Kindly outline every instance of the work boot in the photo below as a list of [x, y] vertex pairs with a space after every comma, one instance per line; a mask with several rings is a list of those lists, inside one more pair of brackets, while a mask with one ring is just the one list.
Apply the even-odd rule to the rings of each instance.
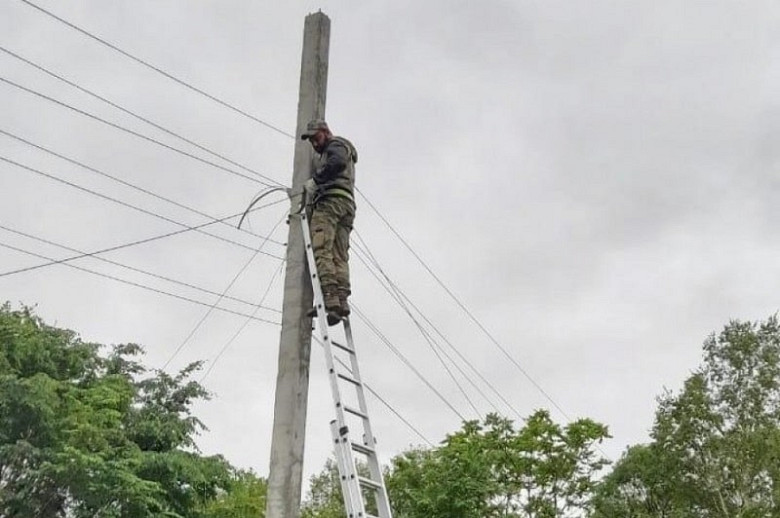
[[339, 313], [341, 317], [348, 317], [351, 312], [350, 307], [347, 300], [349, 295], [350, 295], [350, 291], [346, 289], [338, 288], [338, 294], [340, 305], [340, 313]]
[[329, 326], [337, 325], [341, 320], [340, 309], [340, 302], [337, 290], [335, 286], [327, 286], [323, 288], [323, 295], [327, 317], [327, 322]]
[[[335, 287], [331, 286], [323, 286], [322, 289], [323, 296], [328, 325], [331, 326], [335, 325], [341, 321], [341, 308], [338, 293]], [[312, 308], [307, 314], [307, 316], [312, 317], [317, 316], [317, 308]]]
[[[327, 311], [326, 315], [328, 324], [329, 326], [333, 326], [337, 324], [341, 321], [341, 316], [334, 311]], [[312, 318], [317, 316], [317, 312], [316, 308], [312, 308], [307, 312], [307, 316]]]

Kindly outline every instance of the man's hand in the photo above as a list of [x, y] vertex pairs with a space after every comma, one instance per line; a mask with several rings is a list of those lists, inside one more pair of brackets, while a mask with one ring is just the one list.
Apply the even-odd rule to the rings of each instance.
[[304, 184], [303, 187], [304, 191], [308, 193], [314, 194], [317, 190], [317, 185], [313, 178], [309, 178]]
[[309, 178], [303, 185], [303, 189], [305, 196], [305, 201], [306, 205], [312, 204], [318, 189], [317, 185], [313, 178]]

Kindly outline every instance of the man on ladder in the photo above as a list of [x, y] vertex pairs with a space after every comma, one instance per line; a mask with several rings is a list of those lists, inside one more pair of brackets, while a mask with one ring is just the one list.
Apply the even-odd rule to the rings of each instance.
[[[310, 223], [313, 251], [322, 289], [328, 324], [334, 325], [351, 313], [347, 299], [351, 292], [348, 261], [349, 238], [353, 225], [356, 208], [354, 198], [355, 166], [358, 157], [354, 145], [347, 139], [333, 135], [324, 120], [313, 120], [308, 123], [306, 131], [301, 135], [301, 139], [309, 141], [314, 149], [320, 156], [320, 163], [304, 186], [308, 205], [312, 208]], [[308, 316], [316, 316], [316, 310], [312, 309]]]
[[[309, 314], [327, 320], [327, 326], [322, 322], [318, 325], [331, 387], [336, 418], [331, 421], [331, 432], [347, 518], [392, 518], [392, 512], [376, 449], [376, 442], [371, 425], [350, 322], [347, 317], [350, 312], [347, 301], [350, 291], [348, 260], [349, 237], [355, 217], [354, 186], [357, 151], [347, 139], [333, 136], [324, 120], [314, 120], [309, 123], [301, 138], [309, 141], [322, 159], [305, 186], [307, 211], [297, 211], [294, 215], [300, 222], [312, 285], [315, 307]], [[367, 512], [364, 491], [374, 497], [376, 516]], [[362, 476], [357, 469], [358, 463], [364, 463], [368, 471], [367, 476]], [[342, 389], [347, 389], [347, 398], [343, 397]], [[344, 325], [337, 328], [328, 328], [340, 323]], [[336, 335], [343, 329], [343, 339]]]

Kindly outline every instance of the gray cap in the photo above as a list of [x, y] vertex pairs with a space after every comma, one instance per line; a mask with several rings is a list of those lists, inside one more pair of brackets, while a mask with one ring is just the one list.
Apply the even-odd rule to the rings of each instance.
[[325, 121], [321, 119], [317, 119], [310, 121], [307, 125], [306, 131], [300, 137], [303, 141], [310, 138], [318, 132], [316, 131], [324, 130], [329, 131], [329, 127]]

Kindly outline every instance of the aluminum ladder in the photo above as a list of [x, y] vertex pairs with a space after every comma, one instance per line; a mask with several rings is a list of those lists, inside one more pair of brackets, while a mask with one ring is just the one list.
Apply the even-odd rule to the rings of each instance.
[[[336, 418], [330, 424], [336, 459], [347, 518], [392, 518], [387, 492], [375, 447], [376, 443], [369, 419], [363, 384], [361, 377], [349, 319], [344, 317], [339, 324], [331, 327], [327, 325], [323, 295], [314, 257], [307, 215], [305, 210], [295, 215], [300, 220], [312, 286], [320, 337], [319, 341], [323, 347], [336, 414]], [[373, 494], [378, 515], [367, 514], [364, 494]], [[367, 477], [358, 473], [358, 459], [368, 467]], [[351, 397], [343, 395], [341, 389], [343, 383], [355, 391]], [[356, 442], [352, 439], [354, 431], [362, 429], [362, 441]], [[343, 339], [334, 340], [333, 334], [343, 330]]]

